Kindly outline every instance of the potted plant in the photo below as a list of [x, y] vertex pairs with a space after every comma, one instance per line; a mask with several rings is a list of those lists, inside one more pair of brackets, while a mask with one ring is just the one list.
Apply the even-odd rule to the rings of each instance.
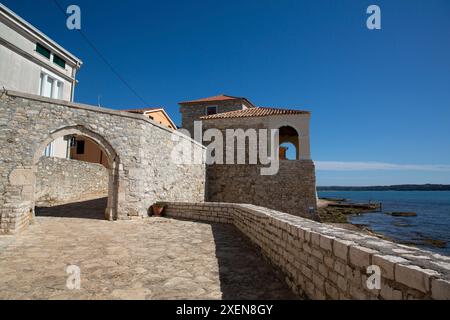
[[152, 205], [152, 211], [154, 216], [158, 217], [162, 216], [164, 210], [167, 206], [167, 204], [163, 202], [156, 202], [156, 203]]

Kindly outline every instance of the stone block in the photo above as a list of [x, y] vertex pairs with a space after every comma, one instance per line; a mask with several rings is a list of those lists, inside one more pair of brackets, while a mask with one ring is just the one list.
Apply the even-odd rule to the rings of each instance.
[[325, 284], [325, 292], [326, 294], [330, 299], [337, 300], [339, 299], [339, 293], [337, 288], [330, 283], [331, 282], [326, 281]]
[[359, 246], [350, 246], [349, 251], [349, 260], [351, 264], [357, 267], [363, 268], [367, 268], [371, 263], [371, 256], [378, 253], [378, 251], [363, 247]]
[[311, 232], [311, 241], [312, 245], [319, 247], [320, 247], [320, 234], [315, 232]]
[[382, 299], [387, 300], [402, 300], [402, 292], [399, 290], [394, 289], [387, 284], [383, 282], [381, 284], [381, 288], [380, 295]]
[[409, 287], [420, 291], [426, 294], [430, 289], [430, 285], [431, 277], [438, 277], [439, 273], [435, 271], [418, 267], [419, 266], [396, 264], [395, 267], [395, 281], [396, 281]]
[[382, 277], [387, 279], [394, 280], [394, 266], [399, 263], [406, 264], [408, 263], [408, 260], [402, 258], [397, 256], [385, 255], [384, 256], [380, 255], [373, 255], [372, 260], [372, 264], [377, 266], [380, 267], [381, 271], [381, 275]]
[[319, 290], [323, 291], [325, 279], [324, 277], [318, 274], [313, 274], [313, 282], [316, 288], [321, 289]]
[[432, 298], [436, 300], [450, 300], [450, 281], [445, 280], [441, 279], [431, 279], [431, 284]]
[[348, 285], [348, 281], [342, 276], [339, 275], [337, 279], [337, 285], [341, 292], [347, 292]]
[[337, 260], [336, 260], [334, 264], [334, 271], [343, 276], [345, 276], [346, 272], [346, 265]]
[[346, 262], [347, 261], [349, 246], [355, 244], [354, 242], [339, 239], [335, 239], [333, 242], [333, 252], [335, 256], [341, 259]]
[[333, 242], [334, 238], [322, 235], [320, 237], [320, 247], [325, 250], [330, 251], [332, 251], [333, 246]]

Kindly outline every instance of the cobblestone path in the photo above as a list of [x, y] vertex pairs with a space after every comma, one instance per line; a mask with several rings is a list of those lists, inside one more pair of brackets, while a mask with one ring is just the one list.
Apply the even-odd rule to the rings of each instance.
[[[165, 218], [152, 218], [136, 221], [122, 221], [110, 222], [102, 220], [103, 200], [99, 200], [40, 210], [35, 222], [28, 230], [17, 236], [0, 236], [0, 299], [296, 299], [288, 287], [248, 241], [233, 226], [182, 221]], [[81, 289], [69, 290], [66, 285], [69, 274], [65, 271], [68, 265], [77, 265], [81, 272]]]

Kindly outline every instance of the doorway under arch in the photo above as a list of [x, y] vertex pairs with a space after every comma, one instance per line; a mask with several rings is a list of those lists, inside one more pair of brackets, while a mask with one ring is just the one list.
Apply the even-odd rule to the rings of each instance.
[[[84, 141], [83, 143], [88, 142], [97, 146], [101, 153], [102, 159], [99, 164], [104, 166], [108, 170], [107, 195], [106, 208], [104, 212], [104, 218], [107, 220], [115, 220], [117, 219], [119, 180], [119, 166], [120, 160], [118, 154], [107, 140], [100, 135], [80, 125], [61, 128], [52, 132], [37, 148], [33, 158], [33, 169], [35, 177], [37, 176], [38, 165], [42, 158], [45, 157], [49, 145], [54, 141], [62, 140], [60, 139], [64, 136], [70, 145], [70, 139], [79, 139], [76, 141]], [[34, 207], [36, 204], [36, 180], [34, 186]], [[70, 150], [68, 150], [68, 158], [70, 158]]]

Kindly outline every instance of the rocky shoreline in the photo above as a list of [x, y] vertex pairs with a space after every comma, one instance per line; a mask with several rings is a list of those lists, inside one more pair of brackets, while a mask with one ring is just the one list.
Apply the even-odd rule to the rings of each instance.
[[318, 200], [318, 214], [321, 222], [354, 231], [360, 231], [370, 235], [375, 236], [381, 239], [392, 240], [385, 236], [374, 232], [366, 225], [357, 224], [353, 224], [349, 222], [348, 217], [352, 215], [357, 215], [365, 213], [374, 211], [373, 208], [370, 208], [358, 206], [339, 206], [344, 202], [346, 202], [346, 199], [339, 199], [323, 198]]
[[429, 238], [423, 236], [412, 239], [408, 242], [400, 242], [385, 235], [373, 231], [368, 225], [350, 223], [348, 217], [354, 215], [359, 215], [370, 212], [380, 211], [381, 214], [387, 214], [392, 216], [413, 217], [417, 216], [417, 214], [412, 212], [381, 212], [381, 203], [378, 208], [376, 204], [372, 203], [362, 204], [351, 203], [345, 199], [322, 198], [318, 200], [318, 214], [321, 222], [343, 228], [349, 230], [362, 232], [372, 236], [375, 236], [381, 239], [416, 247], [418, 245], [424, 245], [436, 248], [443, 248], [447, 247], [447, 242], [442, 240]]

